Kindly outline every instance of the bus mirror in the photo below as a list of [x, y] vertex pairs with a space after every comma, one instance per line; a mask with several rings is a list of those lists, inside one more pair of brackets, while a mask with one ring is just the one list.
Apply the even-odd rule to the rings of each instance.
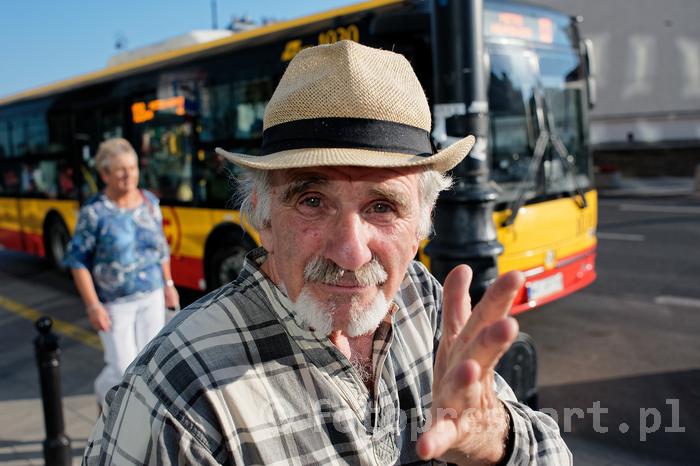
[[586, 83], [589, 108], [593, 108], [597, 101], [596, 74], [596, 68], [595, 51], [592, 39], [585, 39], [581, 41], [581, 48], [586, 70]]

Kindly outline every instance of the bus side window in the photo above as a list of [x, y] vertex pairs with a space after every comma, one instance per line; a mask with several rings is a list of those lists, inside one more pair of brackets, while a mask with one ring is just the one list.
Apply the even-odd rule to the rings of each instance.
[[275, 88], [271, 78], [257, 78], [259, 79], [242, 80], [210, 85], [203, 90], [204, 95], [202, 110], [202, 131], [200, 135], [201, 141], [206, 142], [235, 139], [242, 140], [253, 140], [261, 137], [264, 112], [265, 107]]
[[[258, 154], [262, 135], [264, 109], [274, 90], [273, 76], [263, 77], [211, 84], [203, 89], [201, 116], [201, 130], [199, 134], [200, 141], [210, 146], [220, 146], [236, 152], [252, 154]], [[198, 155], [199, 160], [196, 183], [198, 200], [204, 204], [222, 206], [227, 205], [234, 198], [235, 180], [238, 171], [237, 167], [216, 154], [211, 150], [202, 150]]]
[[11, 155], [10, 132], [9, 122], [0, 120], [0, 159], [12, 156]]
[[39, 197], [51, 198], [55, 198], [56, 194], [52, 180], [55, 176], [55, 162], [49, 161], [43, 161], [36, 163], [24, 163], [22, 168], [21, 187], [22, 194]]
[[240, 174], [240, 168], [212, 151], [208, 151], [205, 156], [202, 152], [202, 160], [199, 171], [198, 194], [200, 202], [206, 205], [224, 206], [238, 208], [230, 203], [235, 201], [236, 179]]
[[49, 152], [49, 145], [48, 128], [45, 107], [47, 102], [42, 102], [29, 104], [19, 110], [12, 123], [9, 129], [9, 137], [11, 146], [9, 152], [13, 157], [28, 155], [42, 155]]
[[192, 134], [192, 126], [190, 122], [179, 120], [160, 121], [156, 119], [143, 124], [139, 129], [141, 146], [138, 150], [141, 175], [141, 185], [163, 200], [169, 201], [188, 202], [193, 201], [192, 182], [192, 163], [193, 157]]
[[20, 170], [18, 164], [8, 164], [0, 163], [0, 194], [7, 195], [14, 195], [19, 192], [20, 180]]

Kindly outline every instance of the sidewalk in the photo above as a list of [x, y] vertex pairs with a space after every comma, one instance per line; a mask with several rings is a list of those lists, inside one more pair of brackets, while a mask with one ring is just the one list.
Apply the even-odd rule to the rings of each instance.
[[[0, 430], [0, 463], [4, 466], [44, 466], [43, 445], [46, 436], [44, 429], [43, 412], [40, 398], [22, 400], [4, 401], [0, 402], [0, 410], [9, 422], [4, 422]], [[85, 445], [94, 424], [96, 416], [96, 408], [94, 404], [94, 395], [67, 396], [63, 398], [64, 421], [66, 425], [66, 432], [71, 441], [71, 452], [73, 459], [73, 465], [79, 466]]]
[[[9, 316], [3, 312], [0, 316], [0, 325], [6, 329], [11, 326], [15, 336], [7, 338], [8, 332], [2, 332], [7, 340], [0, 345], [5, 360], [0, 365], [0, 375], [3, 387], [0, 392], [0, 466], [44, 466], [43, 442], [46, 437], [41, 396], [39, 392], [38, 374], [32, 341], [36, 334], [31, 322], [14, 316]], [[61, 336], [61, 382], [65, 431], [71, 441], [71, 451], [74, 465], [79, 465], [85, 445], [97, 417], [97, 408], [92, 386], [96, 369], [101, 365], [102, 353]]]
[[[43, 443], [46, 437], [34, 341], [38, 334], [34, 326], [35, 313], [48, 315], [74, 325], [88, 328], [79, 298], [71, 292], [69, 278], [50, 269], [39, 259], [4, 251], [0, 256], [0, 333], [0, 376], [0, 466], [44, 466]], [[97, 408], [92, 384], [103, 363], [102, 351], [59, 333], [61, 389], [65, 432], [71, 441], [71, 452], [74, 465], [79, 465], [85, 445], [97, 417]]]
[[[54, 332], [59, 335], [61, 389], [65, 432], [71, 442], [72, 465], [79, 465], [86, 444], [98, 415], [93, 383], [104, 364], [101, 347], [83, 333], [92, 333], [81, 299], [77, 296], [70, 274], [55, 271], [42, 259], [23, 254], [0, 250], [0, 466], [44, 466], [43, 442], [46, 437], [34, 341], [38, 334], [33, 322], [41, 315], [50, 315], [54, 320]], [[184, 306], [201, 297], [201, 292], [180, 289], [180, 296]]]
[[627, 178], [618, 173], [607, 173], [596, 176], [595, 182], [600, 198], [627, 197], [665, 197], [690, 195], [695, 193], [695, 180], [691, 177], [666, 177], [644, 178]]

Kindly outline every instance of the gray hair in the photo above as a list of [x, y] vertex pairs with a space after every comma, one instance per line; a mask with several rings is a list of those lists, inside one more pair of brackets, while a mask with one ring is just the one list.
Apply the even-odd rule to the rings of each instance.
[[137, 154], [130, 142], [123, 138], [112, 138], [106, 140], [100, 144], [95, 159], [96, 168], [100, 172], [109, 172], [110, 162], [113, 157], [123, 154], [132, 154], [137, 158]]
[[[266, 170], [252, 169], [245, 168], [238, 180], [237, 198], [241, 205], [240, 210], [242, 215], [255, 229], [260, 230], [270, 225], [271, 209], [271, 201], [270, 172]], [[418, 187], [421, 213], [417, 234], [420, 240], [428, 237], [432, 230], [432, 212], [440, 192], [448, 189], [452, 186], [453, 180], [449, 175], [427, 168], [419, 174], [419, 183]], [[252, 199], [254, 195], [256, 199], [255, 206]]]

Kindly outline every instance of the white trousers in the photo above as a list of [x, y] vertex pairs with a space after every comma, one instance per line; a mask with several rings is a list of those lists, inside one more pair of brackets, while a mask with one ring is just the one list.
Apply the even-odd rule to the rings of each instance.
[[103, 345], [105, 366], [94, 382], [95, 390], [99, 405], [104, 403], [106, 393], [114, 386], [119, 384], [126, 369], [144, 347], [162, 328], [165, 322], [165, 306], [163, 289], [158, 289], [136, 299], [117, 303], [105, 303], [104, 306], [111, 320], [111, 329], [107, 332], [98, 332]]

